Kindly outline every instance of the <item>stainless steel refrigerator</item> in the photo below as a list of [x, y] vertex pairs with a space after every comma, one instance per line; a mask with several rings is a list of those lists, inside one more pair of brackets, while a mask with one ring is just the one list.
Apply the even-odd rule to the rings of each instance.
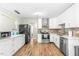
[[20, 24], [19, 27], [19, 34], [25, 34], [25, 43], [31, 42], [30, 41], [31, 37], [30, 36], [30, 32], [31, 26], [28, 24]]

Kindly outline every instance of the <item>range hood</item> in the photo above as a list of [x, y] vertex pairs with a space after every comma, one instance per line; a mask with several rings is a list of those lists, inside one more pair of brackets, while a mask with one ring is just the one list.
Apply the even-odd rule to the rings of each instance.
[[61, 26], [62, 34], [63, 34], [67, 33], [64, 31], [66, 31], [65, 27], [65, 23], [60, 24], [58, 25]]

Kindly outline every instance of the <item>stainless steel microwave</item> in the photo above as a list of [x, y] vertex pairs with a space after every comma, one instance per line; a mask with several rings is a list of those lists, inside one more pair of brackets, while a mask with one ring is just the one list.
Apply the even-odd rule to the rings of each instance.
[[6, 37], [11, 36], [11, 32], [0, 32], [0, 38], [2, 38]]

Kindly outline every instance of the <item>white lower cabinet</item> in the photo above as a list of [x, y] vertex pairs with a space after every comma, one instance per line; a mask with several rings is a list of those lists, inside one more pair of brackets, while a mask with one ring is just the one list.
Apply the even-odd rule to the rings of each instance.
[[50, 42], [54, 42], [54, 35], [52, 34], [50, 34]]
[[15, 52], [22, 47], [25, 43], [25, 37], [23, 36], [18, 36], [20, 37], [15, 37], [14, 40], [14, 44]]
[[38, 29], [42, 29], [42, 19], [40, 17], [38, 20]]
[[54, 39], [55, 41], [56, 46], [59, 48], [60, 48], [60, 38], [57, 34]]
[[59, 47], [60, 43], [60, 36], [55, 34], [50, 34], [50, 42], [54, 42], [57, 47], [60, 48], [60, 45]]
[[13, 50], [13, 46], [11, 45], [13, 44], [11, 40], [3, 40], [5, 41], [1, 41], [0, 44], [0, 55], [10, 55]]
[[38, 34], [38, 41], [37, 39], [38, 43], [42, 43], [42, 34]]
[[18, 51], [25, 43], [25, 36], [23, 35], [21, 36], [16, 37], [13, 39], [14, 45], [13, 43], [14, 49], [14, 53]]
[[0, 55], [3, 56], [10, 56], [16, 53], [25, 43], [25, 36], [24, 35], [21, 35], [11, 38], [4, 39], [0, 40]]

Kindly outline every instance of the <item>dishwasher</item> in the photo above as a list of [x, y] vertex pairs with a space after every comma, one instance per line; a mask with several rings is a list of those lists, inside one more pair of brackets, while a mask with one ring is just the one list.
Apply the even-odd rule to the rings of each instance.
[[60, 38], [60, 50], [65, 54], [63, 55], [68, 56], [68, 42], [67, 38], [61, 37]]
[[79, 56], [79, 46], [74, 46], [74, 50], [75, 56]]

